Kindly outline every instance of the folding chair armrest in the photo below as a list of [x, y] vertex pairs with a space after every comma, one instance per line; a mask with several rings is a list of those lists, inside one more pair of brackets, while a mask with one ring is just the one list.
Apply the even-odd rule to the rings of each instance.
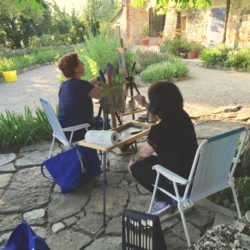
[[84, 128], [87, 129], [88, 129], [89, 126], [90, 128], [90, 124], [86, 123], [84, 124], [82, 124], [78, 125], [65, 128], [63, 128], [64, 133], [65, 132], [68, 131], [72, 132], [70, 131], [76, 131]]
[[156, 164], [158, 165], [155, 165], [151, 168], [155, 170], [168, 179], [179, 184], [185, 185], [188, 184], [189, 181], [186, 179], [171, 171], [165, 168], [160, 165]]

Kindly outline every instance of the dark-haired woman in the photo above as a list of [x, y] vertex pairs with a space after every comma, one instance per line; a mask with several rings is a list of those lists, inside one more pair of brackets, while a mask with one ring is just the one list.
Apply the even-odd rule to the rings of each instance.
[[[170, 82], [158, 82], [151, 85], [148, 91], [149, 105], [146, 101], [144, 96], [138, 96], [134, 98], [143, 106], [146, 106], [153, 114], [158, 116], [161, 120], [159, 124], [152, 126], [148, 136], [147, 141], [134, 156], [133, 156], [128, 165], [128, 169], [140, 184], [150, 191], [152, 192], [156, 176], [156, 171], [152, 170], [152, 165], [159, 164], [185, 178], [188, 178], [197, 147], [197, 141], [193, 125], [191, 120], [187, 113], [183, 109], [183, 98], [177, 86]], [[156, 200], [153, 206], [152, 211], [153, 214], [159, 214], [165, 210], [172, 211], [173, 209], [174, 201], [169, 197], [158, 191], [156, 195]], [[166, 189], [174, 194], [174, 189], [172, 183], [160, 178], [159, 186]], [[180, 195], [183, 195], [184, 190], [182, 186], [179, 186]], [[155, 151], [156, 155], [152, 155]]]
[[[60, 123], [63, 128], [77, 125], [85, 123], [91, 124], [93, 117], [93, 105], [92, 98], [99, 99], [100, 95], [100, 91], [99, 87], [95, 86], [99, 81], [99, 77], [96, 78], [90, 81], [86, 81], [81, 79], [84, 74], [84, 65], [78, 58], [77, 53], [71, 53], [66, 55], [59, 59], [58, 67], [62, 72], [66, 79], [60, 86], [59, 95], [59, 106], [58, 119]], [[83, 129], [75, 132], [72, 141], [78, 141], [84, 139], [85, 133], [86, 131]], [[70, 133], [65, 132], [66, 135], [69, 140]]]

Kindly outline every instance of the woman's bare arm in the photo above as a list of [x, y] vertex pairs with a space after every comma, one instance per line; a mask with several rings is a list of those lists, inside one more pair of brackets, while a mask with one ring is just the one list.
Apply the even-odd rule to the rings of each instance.
[[148, 142], [147, 141], [131, 159], [128, 165], [128, 169], [131, 174], [131, 169], [130, 169], [132, 165], [136, 162], [140, 160], [142, 160], [148, 157], [153, 154], [154, 150], [155, 151], [153, 147], [152, 148]]
[[96, 86], [90, 91], [88, 96], [91, 98], [98, 99], [100, 99], [100, 95], [101, 89], [98, 87]]

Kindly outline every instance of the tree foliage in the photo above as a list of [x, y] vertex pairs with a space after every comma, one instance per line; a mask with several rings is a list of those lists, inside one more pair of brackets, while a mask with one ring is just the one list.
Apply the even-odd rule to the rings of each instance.
[[43, 14], [46, 8], [46, 4], [41, 0], [28, 0], [30, 1], [22, 0], [17, 0], [11, 1], [5, 0], [1, 0], [0, 5], [0, 29], [5, 32], [6, 40], [10, 42], [11, 47], [21, 48], [21, 41], [27, 46], [30, 37], [36, 33], [36, 27], [43, 22]]
[[211, 0], [131, 0], [131, 5], [134, 7], [143, 7], [147, 4], [151, 5], [150, 6], [163, 11], [167, 11], [170, 8], [174, 8], [178, 11], [180, 11], [189, 8], [196, 8], [200, 10], [204, 8], [209, 7], [211, 4]]
[[77, 10], [77, 13], [74, 9], [71, 14], [67, 13], [64, 9], [62, 10], [55, 2], [49, 3], [45, 0], [0, 0], [0, 46], [14, 48], [35, 47], [64, 44], [81, 43], [85, 41], [86, 37], [95, 36], [100, 33], [100, 26], [107, 24], [110, 17], [114, 14], [119, 2], [118, 0], [89, 0], [86, 9]]

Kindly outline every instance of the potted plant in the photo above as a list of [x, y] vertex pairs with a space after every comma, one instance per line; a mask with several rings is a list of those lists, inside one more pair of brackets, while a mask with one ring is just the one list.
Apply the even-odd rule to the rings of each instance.
[[142, 31], [141, 33], [143, 37], [142, 41], [142, 45], [147, 46], [149, 45], [149, 25], [147, 24], [146, 23], [143, 27]]
[[188, 48], [187, 58], [190, 59], [197, 58], [201, 50], [201, 45], [198, 43], [194, 42], [190, 42]]
[[3, 71], [2, 74], [5, 81], [9, 83], [15, 82], [17, 79], [17, 75], [16, 70], [11, 70], [9, 71]]

